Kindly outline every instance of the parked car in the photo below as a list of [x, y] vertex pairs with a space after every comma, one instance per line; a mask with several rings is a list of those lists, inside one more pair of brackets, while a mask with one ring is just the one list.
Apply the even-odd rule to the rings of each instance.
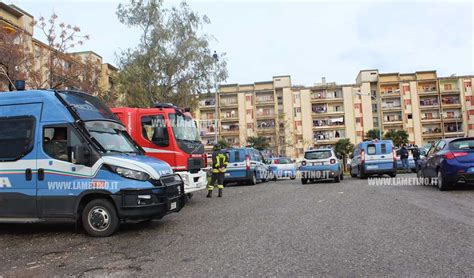
[[469, 138], [452, 138], [439, 140], [431, 147], [426, 156], [420, 162], [419, 169], [417, 175], [420, 178], [430, 178], [435, 181], [440, 191], [452, 189], [457, 183], [474, 183], [474, 137]]
[[300, 166], [301, 176], [301, 180], [302, 184], [306, 184], [309, 181], [313, 182], [320, 179], [334, 179], [335, 182], [340, 182], [343, 178], [343, 168], [341, 163], [337, 156], [332, 148], [324, 148], [320, 149], [314, 149], [305, 151], [304, 158], [301, 162], [301, 168]]
[[397, 173], [397, 160], [395, 152], [393, 148], [393, 144], [392, 140], [373, 140], [369, 141], [365, 141], [360, 143], [355, 147], [352, 158], [351, 158], [350, 173], [352, 177], [366, 178], [371, 175], [380, 175], [387, 174], [392, 177], [395, 177]]
[[261, 153], [261, 152], [253, 148], [246, 148], [232, 148], [224, 150], [228, 153], [229, 158], [229, 162], [227, 168], [224, 181], [225, 183], [234, 182], [242, 182], [254, 185], [259, 181], [266, 182], [269, 176], [270, 169], [269, 165], [264, 162], [266, 162]]
[[290, 158], [284, 157], [277, 157], [270, 160], [270, 168], [272, 172], [273, 179], [276, 180], [280, 178], [287, 177], [291, 179], [295, 179], [296, 177], [296, 165]]

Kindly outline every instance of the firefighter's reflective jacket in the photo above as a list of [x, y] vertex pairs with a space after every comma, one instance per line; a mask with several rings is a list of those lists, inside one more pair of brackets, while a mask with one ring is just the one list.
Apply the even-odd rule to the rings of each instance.
[[226, 153], [222, 151], [214, 151], [212, 155], [212, 164], [213, 172], [216, 173], [221, 172], [225, 172], [228, 164], [228, 158]]

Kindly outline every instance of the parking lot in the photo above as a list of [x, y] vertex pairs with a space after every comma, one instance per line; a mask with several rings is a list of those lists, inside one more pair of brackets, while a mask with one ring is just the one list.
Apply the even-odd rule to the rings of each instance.
[[[205, 199], [205, 192], [199, 192], [181, 212], [150, 223], [125, 224], [116, 235], [108, 238], [92, 238], [74, 230], [74, 226], [62, 224], [36, 224], [32, 225], [4, 224], [0, 225], [0, 276], [55, 275], [93, 276], [110, 274], [116, 276], [142, 275], [181, 276], [284, 276], [307, 275], [346, 276], [358, 275], [371, 276], [379, 275], [398, 276], [474, 276], [474, 253], [474, 188], [465, 187], [458, 190], [442, 192], [433, 187], [415, 186], [368, 185], [368, 181], [346, 178], [340, 184], [325, 182], [302, 185], [299, 180], [261, 183], [254, 186], [230, 186], [225, 189], [223, 198]], [[396, 176], [405, 179], [414, 178], [413, 173]]]

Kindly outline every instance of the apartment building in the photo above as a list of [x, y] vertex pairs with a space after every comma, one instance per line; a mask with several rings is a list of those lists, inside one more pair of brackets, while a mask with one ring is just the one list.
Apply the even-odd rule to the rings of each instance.
[[[22, 33], [24, 36], [18, 36], [14, 43], [27, 51], [31, 52], [33, 59], [33, 64], [28, 66], [34, 67], [34, 71], [40, 73], [33, 76], [25, 76], [27, 88], [46, 87], [48, 83], [47, 71], [46, 70], [50, 52], [54, 50], [48, 45], [35, 38], [34, 37], [34, 17], [20, 8], [14, 5], [10, 5], [0, 2], [0, 28], [2, 32], [6, 32], [11, 34]], [[61, 58], [61, 62], [65, 64], [64, 68], [70, 68], [66, 65], [70, 65], [89, 62], [98, 68], [87, 73], [88, 74], [96, 75], [101, 92], [111, 92], [115, 90], [114, 83], [114, 76], [117, 72], [116, 68], [108, 63], [104, 63], [102, 57], [98, 54], [92, 51], [70, 53]], [[9, 82], [2, 73], [4, 71], [0, 69], [0, 91], [4, 91], [8, 90]], [[65, 78], [61, 76], [55, 76], [52, 78]], [[20, 68], [26, 65], [14, 65]]]
[[299, 158], [307, 148], [313, 147], [332, 146], [341, 138], [349, 138], [354, 144], [362, 141], [367, 131], [374, 128], [380, 128], [383, 134], [390, 130], [406, 130], [409, 135], [409, 141], [421, 146], [431, 143], [441, 138], [464, 136], [474, 136], [474, 112], [472, 92], [473, 76], [438, 77], [436, 71], [420, 71], [413, 73], [379, 73], [378, 69], [360, 71], [354, 84], [339, 84], [325, 80], [312, 86], [292, 86], [290, 76], [276, 76], [270, 81], [242, 84], [220, 85], [218, 95], [218, 124], [215, 128], [215, 94], [202, 99], [196, 116], [199, 120], [203, 142], [210, 148], [214, 142], [215, 132], [221, 138], [236, 146], [245, 146], [249, 136], [265, 136], [270, 142], [273, 153]]

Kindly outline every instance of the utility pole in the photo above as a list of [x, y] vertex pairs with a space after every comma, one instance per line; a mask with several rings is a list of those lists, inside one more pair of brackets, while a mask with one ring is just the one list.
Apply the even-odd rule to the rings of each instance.
[[215, 89], [215, 114], [214, 118], [215, 128], [214, 127], [215, 135], [215, 140], [214, 144], [217, 144], [218, 142], [218, 130], [219, 132], [218, 123], [218, 91], [217, 72], [217, 64], [219, 60], [218, 55], [216, 51], [214, 51], [213, 57], [215, 61], [214, 68], [214, 72], [215, 80], [214, 78], [215, 85], [214, 91]]

